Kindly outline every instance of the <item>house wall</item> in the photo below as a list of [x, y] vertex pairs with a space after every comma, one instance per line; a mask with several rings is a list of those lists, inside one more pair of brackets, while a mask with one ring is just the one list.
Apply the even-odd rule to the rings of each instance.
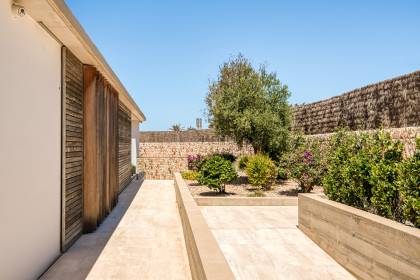
[[131, 119], [131, 164], [132, 166], [136, 166], [137, 164], [138, 153], [139, 141], [139, 121]]
[[61, 88], [61, 60], [60, 45], [36, 22], [28, 15], [22, 18], [13, 18], [10, 1], [0, 1], [0, 134], [0, 219], [1, 223], [0, 238], [0, 279], [33, 279], [40, 275], [54, 260], [60, 254], [60, 182]]

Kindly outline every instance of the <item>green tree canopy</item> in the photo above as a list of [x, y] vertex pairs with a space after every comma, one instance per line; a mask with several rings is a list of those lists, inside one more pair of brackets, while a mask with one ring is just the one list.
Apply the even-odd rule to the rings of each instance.
[[220, 67], [220, 72], [217, 80], [210, 83], [206, 100], [210, 124], [219, 135], [232, 137], [241, 146], [246, 142], [251, 144], [256, 152], [263, 152], [275, 157], [285, 151], [290, 128], [290, 107], [287, 101], [290, 95], [287, 85], [281, 84], [275, 73], [269, 73], [264, 65], [260, 66], [258, 70], [254, 69], [250, 62], [240, 54]]

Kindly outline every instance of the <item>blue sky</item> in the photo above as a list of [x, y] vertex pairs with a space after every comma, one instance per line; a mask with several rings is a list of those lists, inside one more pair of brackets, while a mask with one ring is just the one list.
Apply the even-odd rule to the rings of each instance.
[[204, 101], [209, 81], [217, 78], [219, 65], [240, 52], [257, 66], [261, 63], [266, 63], [270, 71], [275, 71], [282, 82], [288, 85], [292, 93], [290, 103], [308, 103], [331, 97], [364, 85], [420, 69], [420, 1], [274, 1], [248, 1], [244, 0], [226, 1], [219, 0], [205, 1], [97, 1], [66, 0], [66, 2], [145, 114], [148, 120], [141, 126], [141, 130], [165, 130], [175, 123], [181, 123], [184, 127], [195, 126], [195, 118], [202, 117], [205, 109]]

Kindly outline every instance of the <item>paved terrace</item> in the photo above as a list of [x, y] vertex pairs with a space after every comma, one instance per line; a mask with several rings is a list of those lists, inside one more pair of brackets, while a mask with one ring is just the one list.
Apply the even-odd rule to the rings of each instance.
[[[43, 275], [42, 279], [176, 279], [182, 280], [191, 278], [181, 223], [176, 204], [173, 180], [147, 180], [142, 184], [136, 181], [130, 184], [120, 196], [118, 205], [94, 233], [84, 235]], [[237, 279], [355, 279], [297, 228], [297, 207], [291, 206], [235, 206], [231, 207], [211, 206], [200, 208]]]
[[304, 279], [313, 280], [318, 279], [322, 280], [333, 279], [355, 279], [350, 273], [345, 270], [303, 233], [297, 227], [297, 206], [204, 206], [200, 208], [210, 227], [236, 278], [244, 280], [265, 279]]
[[132, 182], [119, 197], [118, 205], [94, 233], [84, 235], [64, 254], [58, 260], [45, 274], [42, 279], [138, 279], [172, 279], [187, 280], [191, 278], [181, 223], [176, 204], [173, 181], [152, 181], [146, 180], [141, 186], [139, 182]]

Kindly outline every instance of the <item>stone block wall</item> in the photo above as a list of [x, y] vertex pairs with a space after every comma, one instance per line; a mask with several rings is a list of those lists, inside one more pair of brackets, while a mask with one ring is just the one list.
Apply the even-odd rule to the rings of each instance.
[[317, 134], [333, 132], [338, 126], [345, 126], [352, 130], [368, 130], [382, 127], [387, 128], [411, 127], [420, 126], [420, 71], [416, 71], [405, 75], [366, 86], [332, 98], [309, 104], [299, 105], [293, 107], [293, 130], [302, 132], [305, 134]]
[[233, 141], [215, 136], [214, 132], [210, 130], [198, 130], [196, 131], [168, 132], [140, 132], [140, 138], [139, 151], [138, 168], [146, 173], [146, 179], [173, 179], [173, 173], [187, 170], [187, 159], [188, 155], [206, 155], [218, 152], [227, 152], [239, 156], [246, 154], [251, 154], [253, 151], [252, 147], [246, 146], [239, 148]]
[[[385, 128], [389, 131], [394, 139], [401, 140], [405, 146], [405, 156], [413, 155], [415, 148], [415, 138], [420, 136], [420, 70], [399, 77], [366, 86], [332, 98], [309, 104], [293, 106], [293, 115], [292, 130], [302, 132], [310, 137], [314, 137], [322, 141], [327, 141], [337, 127], [344, 126], [355, 131], [362, 131], [380, 128]], [[252, 153], [252, 147], [240, 148], [230, 139], [217, 136], [210, 128], [202, 130], [192, 130], [179, 132], [165, 131], [140, 132], [139, 156], [138, 165], [139, 170], [146, 172], [146, 179], [172, 179], [173, 172], [187, 170], [187, 159], [188, 155], [198, 154], [205, 155], [217, 152], [230, 152], [237, 156]]]

